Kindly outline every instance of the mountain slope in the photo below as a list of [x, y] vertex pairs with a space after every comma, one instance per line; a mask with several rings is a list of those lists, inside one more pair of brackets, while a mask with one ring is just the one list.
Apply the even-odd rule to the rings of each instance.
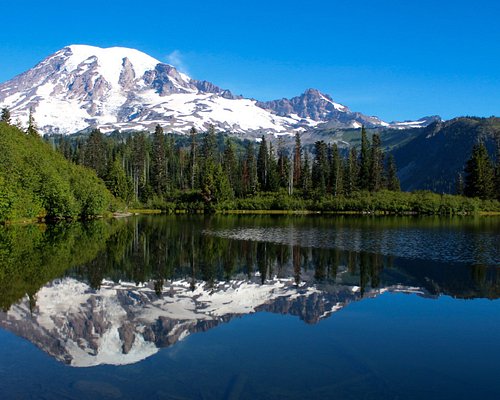
[[426, 189], [438, 192], [454, 193], [456, 188], [456, 181], [459, 173], [463, 173], [464, 164], [470, 157], [473, 145], [479, 140], [483, 140], [489, 149], [492, 157], [494, 153], [495, 139], [500, 133], [500, 118], [467, 118], [463, 117], [444, 122], [436, 122], [421, 130], [414, 139], [397, 148], [393, 152], [399, 171], [402, 188], [406, 190]]
[[[85, 45], [71, 45], [60, 50], [47, 58], [28, 71], [0, 85], [0, 107], [9, 107], [15, 120], [26, 121], [30, 108], [33, 112], [41, 133], [74, 133], [89, 127], [98, 127], [105, 131], [153, 129], [156, 123], [171, 131], [185, 133], [193, 126], [205, 131], [211, 123], [219, 130], [248, 135], [256, 137], [264, 133], [292, 133], [311, 129], [322, 124], [337, 128], [358, 128], [363, 124], [370, 127], [392, 126], [377, 118], [350, 111], [347, 107], [333, 101], [329, 96], [311, 88], [296, 98], [262, 102], [237, 96], [207, 81], [192, 79], [172, 66], [161, 62], [137, 50], [118, 47], [104, 49]], [[414, 126], [421, 126], [423, 122], [416, 121]]]

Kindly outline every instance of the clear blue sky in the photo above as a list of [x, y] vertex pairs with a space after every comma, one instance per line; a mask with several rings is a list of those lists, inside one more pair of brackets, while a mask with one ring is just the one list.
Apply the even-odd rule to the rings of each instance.
[[309, 87], [317, 88], [354, 110], [392, 120], [414, 119], [425, 115], [438, 114], [445, 118], [461, 115], [500, 116], [500, 0], [461, 1], [433, 0], [405, 1], [401, 0], [357, 1], [338, 0], [280, 1], [267, 0], [227, 1], [122, 1], [91, 0], [75, 2], [57, 0], [48, 2], [32, 1], [17, 2], [0, 0], [2, 19], [0, 26], [0, 81], [8, 80], [68, 44], [86, 44], [104, 47], [121, 46], [137, 48], [163, 61], [169, 61], [197, 79], [205, 79], [239, 94], [264, 100], [296, 96]]

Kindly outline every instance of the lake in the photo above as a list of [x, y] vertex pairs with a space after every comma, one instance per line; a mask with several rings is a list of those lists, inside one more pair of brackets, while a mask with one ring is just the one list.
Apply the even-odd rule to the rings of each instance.
[[141, 399], [500, 399], [500, 217], [474, 217], [282, 216], [169, 216], [159, 215], [80, 223], [0, 227], [0, 398], [5, 399]]

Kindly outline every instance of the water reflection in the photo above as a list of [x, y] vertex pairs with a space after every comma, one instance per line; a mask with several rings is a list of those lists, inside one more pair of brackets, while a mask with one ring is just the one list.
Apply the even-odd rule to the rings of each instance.
[[26, 338], [60, 361], [75, 366], [90, 366], [102, 364], [128, 364], [142, 360], [193, 333], [207, 330], [241, 315], [262, 311], [294, 315], [308, 323], [316, 323], [354, 301], [377, 296], [385, 292], [405, 292], [427, 297], [436, 297], [443, 294], [460, 298], [498, 298], [500, 278], [498, 271], [498, 220], [458, 221], [401, 219], [226, 217], [161, 217], [155, 216], [85, 224], [1, 228], [0, 233], [0, 303], [4, 311], [0, 315], [0, 326]]

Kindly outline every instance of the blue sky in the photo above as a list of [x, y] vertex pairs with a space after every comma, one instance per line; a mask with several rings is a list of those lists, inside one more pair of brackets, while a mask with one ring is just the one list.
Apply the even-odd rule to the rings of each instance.
[[500, 0], [452, 1], [423, 0], [410, 2], [400, 0], [356, 1], [339, 0], [279, 1], [268, 0], [236, 1], [101, 1], [89, 0], [82, 2], [57, 1], [44, 2], [27, 0], [21, 3], [0, 0], [3, 17], [0, 26], [0, 81], [5, 81], [33, 66], [42, 59], [69, 44], [86, 44], [104, 47], [121, 46], [137, 48], [163, 61], [169, 61], [197, 79], [205, 79], [239, 94], [263, 100], [296, 96], [309, 87], [317, 88], [354, 110], [392, 120], [415, 119], [425, 115], [438, 114], [447, 119], [460, 115], [500, 116]]

